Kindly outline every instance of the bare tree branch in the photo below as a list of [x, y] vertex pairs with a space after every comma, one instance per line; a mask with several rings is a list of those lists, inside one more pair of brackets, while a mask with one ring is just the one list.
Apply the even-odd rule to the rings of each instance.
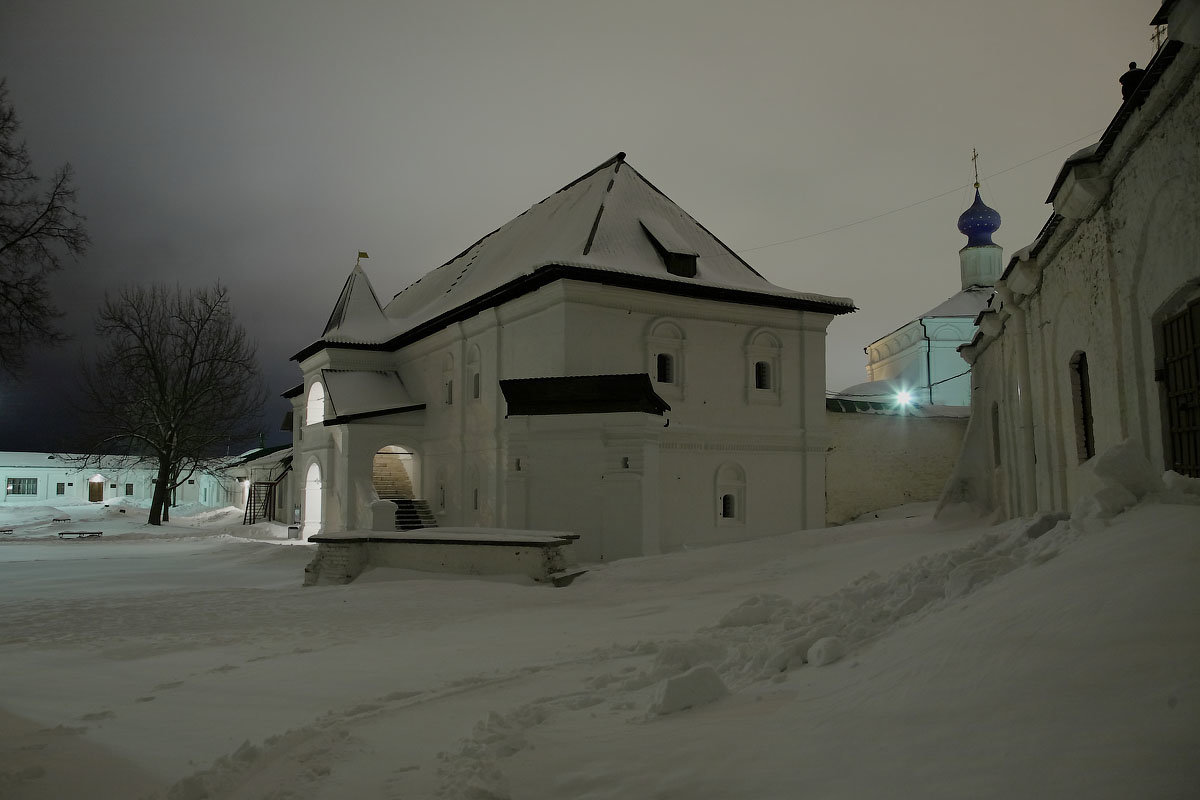
[[89, 240], [83, 224], [84, 218], [76, 210], [76, 191], [72, 184], [73, 173], [69, 163], [60, 167], [44, 192], [41, 180], [33, 173], [27, 146], [16, 138], [19, 125], [15, 112], [7, 101], [6, 81], [0, 79], [0, 371], [14, 376], [25, 366], [29, 347], [35, 344], [58, 344], [65, 338], [55, 323], [60, 314], [51, 300], [46, 283], [48, 275], [62, 268], [64, 255], [79, 257], [86, 251]]

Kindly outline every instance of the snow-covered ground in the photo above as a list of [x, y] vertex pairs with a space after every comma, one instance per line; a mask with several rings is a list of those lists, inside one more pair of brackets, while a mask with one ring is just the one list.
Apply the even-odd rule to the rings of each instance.
[[[1196, 797], [1200, 786], [1200, 485], [1180, 478], [1169, 491], [1142, 487], [1140, 503], [1113, 517], [1113, 490], [1069, 520], [933, 522], [927, 506], [882, 514], [849, 526], [609, 564], [563, 588], [376, 568], [349, 586], [301, 587], [312, 546], [287, 543], [279, 526], [242, 527], [236, 509], [182, 516], [160, 529], [145, 528], [140, 510], [92, 506], [3, 508], [0, 516], [0, 583], [0, 798], [825, 798]], [[103, 530], [103, 539], [60, 541], [55, 533], [73, 528]]]

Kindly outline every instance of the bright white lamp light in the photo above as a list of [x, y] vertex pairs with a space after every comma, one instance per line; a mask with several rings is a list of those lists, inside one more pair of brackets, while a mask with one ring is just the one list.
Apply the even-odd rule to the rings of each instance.
[[897, 403], [902, 406], [909, 406], [912, 402], [912, 396], [910, 392], [906, 390], [902, 390], [896, 394]]

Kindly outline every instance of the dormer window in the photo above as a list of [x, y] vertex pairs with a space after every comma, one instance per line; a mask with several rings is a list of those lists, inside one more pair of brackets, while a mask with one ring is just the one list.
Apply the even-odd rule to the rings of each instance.
[[648, 220], [642, 219], [639, 223], [670, 274], [689, 278], [696, 277], [698, 255], [675, 230], [673, 226], [664, 220]]

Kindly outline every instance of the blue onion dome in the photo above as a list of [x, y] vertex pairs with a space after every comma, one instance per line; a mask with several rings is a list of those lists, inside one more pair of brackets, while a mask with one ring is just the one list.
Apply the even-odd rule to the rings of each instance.
[[967, 247], [994, 245], [991, 236], [1001, 225], [1001, 218], [998, 212], [986, 205], [982, 200], [977, 186], [973, 204], [959, 216], [957, 227], [959, 231], [968, 237]]

